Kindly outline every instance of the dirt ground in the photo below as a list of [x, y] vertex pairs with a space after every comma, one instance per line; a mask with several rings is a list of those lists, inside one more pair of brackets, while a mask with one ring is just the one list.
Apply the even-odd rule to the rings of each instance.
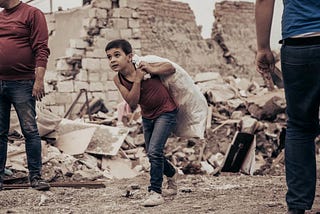
[[[251, 176], [240, 174], [220, 174], [219, 176], [205, 175], [179, 175], [178, 183], [179, 187], [178, 195], [172, 198], [165, 198], [165, 204], [156, 207], [146, 208], [141, 206], [140, 204], [145, 196], [148, 183], [149, 175], [145, 173], [131, 179], [111, 180], [104, 181], [106, 187], [95, 189], [82, 188], [80, 189], [55, 187], [46, 192], [41, 192], [31, 189], [7, 190], [0, 192], [0, 213], [17, 213], [21, 214], [38, 213], [50, 214], [50, 213], [73, 214], [98, 213], [154, 213], [209, 213], [230, 214], [234, 213], [247, 214], [253, 214], [286, 213], [285, 195], [286, 189], [284, 176]], [[314, 214], [320, 211], [320, 186], [318, 182], [318, 187], [313, 209], [307, 212]]]

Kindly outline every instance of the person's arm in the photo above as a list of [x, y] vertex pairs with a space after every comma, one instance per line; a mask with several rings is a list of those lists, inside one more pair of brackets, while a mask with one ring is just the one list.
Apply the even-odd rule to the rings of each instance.
[[153, 75], [169, 75], [175, 73], [175, 69], [173, 65], [171, 63], [167, 62], [149, 63], [143, 61], [139, 64], [138, 68], [144, 71]]
[[48, 59], [50, 52], [48, 45], [48, 31], [45, 17], [43, 13], [39, 10], [35, 10], [31, 19], [30, 27], [31, 31], [30, 38], [31, 47], [33, 51], [35, 58], [35, 81], [32, 94], [39, 102], [45, 96], [44, 83], [44, 78]]
[[114, 82], [117, 87], [123, 98], [129, 105], [132, 110], [136, 109], [140, 99], [140, 96], [141, 82], [145, 73], [137, 69], [136, 77], [134, 81], [133, 80], [133, 85], [130, 91], [125, 87], [122, 85], [117, 74], [114, 77]]
[[274, 6], [274, 0], [256, 0], [255, 9], [256, 32], [257, 40], [257, 45], [256, 66], [256, 70], [261, 74], [265, 81], [270, 91], [274, 88], [270, 73], [271, 71], [272, 73], [275, 67], [275, 62], [273, 54], [270, 47], [270, 36], [273, 16]]

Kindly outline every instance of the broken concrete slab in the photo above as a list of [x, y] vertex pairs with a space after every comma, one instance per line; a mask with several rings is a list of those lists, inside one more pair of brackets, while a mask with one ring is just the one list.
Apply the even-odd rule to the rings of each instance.
[[254, 117], [253, 119], [250, 115], [246, 115], [244, 116], [243, 116], [241, 121], [240, 122], [241, 132], [249, 133], [250, 134], [254, 134], [254, 132], [255, 132], [257, 128], [258, 122]]
[[108, 169], [111, 176], [118, 179], [128, 178], [132, 178], [138, 175], [138, 173], [136, 170], [132, 169], [132, 162], [128, 159], [116, 158], [118, 159], [112, 159], [105, 157], [103, 157], [102, 160], [102, 169]]
[[213, 81], [217, 83], [223, 83], [224, 81], [220, 73], [216, 72], [200, 72], [202, 73], [197, 73], [194, 78], [194, 80], [196, 84], [202, 82]]
[[69, 120], [64, 118], [59, 125], [57, 131], [61, 135], [66, 134], [66, 133], [86, 128], [96, 128], [96, 129], [86, 150], [87, 153], [97, 154], [104, 155], [109, 155], [113, 156], [117, 154], [121, 146], [129, 132], [127, 128], [123, 127], [114, 127], [102, 125], [91, 124], [80, 121]]
[[201, 91], [203, 94], [207, 94], [207, 98], [209, 102], [213, 103], [220, 102], [224, 102], [230, 99], [237, 97], [238, 92], [237, 89], [236, 89], [229, 85], [224, 83], [218, 83], [214, 81], [209, 81], [205, 82], [202, 82], [197, 84], [197, 86], [199, 86]]
[[273, 119], [275, 118], [277, 114], [285, 112], [286, 104], [284, 92], [282, 89], [278, 89], [280, 90], [275, 90], [271, 92], [263, 94], [259, 94], [254, 96], [252, 96], [246, 99], [246, 105], [248, 110], [252, 116], [260, 120], [267, 119]]
[[286, 107], [286, 103], [284, 98], [278, 97], [273, 97], [267, 101], [263, 107], [261, 107], [253, 103], [249, 104], [248, 109], [248, 110], [252, 116], [260, 120], [274, 120], [278, 114], [286, 112], [285, 111]]
[[67, 154], [73, 155], [82, 154], [85, 152], [89, 144], [90, 143], [94, 133], [96, 131], [96, 127], [92, 127], [90, 128], [86, 128], [73, 131], [60, 135], [57, 140], [55, 146], [56, 146], [62, 151]]

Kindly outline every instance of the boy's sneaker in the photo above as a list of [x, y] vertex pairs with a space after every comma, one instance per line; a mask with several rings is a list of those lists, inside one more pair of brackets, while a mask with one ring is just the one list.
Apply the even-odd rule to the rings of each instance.
[[40, 191], [46, 191], [50, 189], [50, 187], [49, 183], [42, 179], [41, 177], [36, 176], [34, 177], [30, 180], [31, 186], [33, 188]]
[[176, 171], [173, 177], [167, 177], [167, 183], [166, 188], [162, 190], [162, 195], [165, 197], [176, 195], [177, 195], [177, 183], [178, 171], [176, 168]]
[[158, 193], [153, 191], [150, 191], [149, 194], [146, 199], [142, 204], [143, 206], [147, 207], [151, 207], [160, 205], [164, 203], [164, 199], [161, 194]]

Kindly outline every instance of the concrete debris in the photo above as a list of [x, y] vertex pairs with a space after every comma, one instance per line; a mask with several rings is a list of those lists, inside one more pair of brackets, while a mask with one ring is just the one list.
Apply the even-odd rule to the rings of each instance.
[[73, 155], [82, 154], [85, 152], [91, 140], [93, 135], [96, 130], [96, 128], [92, 127], [94, 128], [88, 128], [72, 131], [65, 134], [61, 134], [57, 140], [56, 145], [59, 149], [67, 154]]
[[[268, 174], [277, 175], [283, 173], [284, 155], [284, 139], [286, 128], [285, 103], [283, 89], [268, 90], [251, 81], [234, 77], [223, 78], [215, 73], [204, 73], [195, 77], [197, 84], [208, 101], [209, 111], [205, 135], [205, 139], [189, 138], [180, 138], [173, 135], [169, 138], [165, 148], [165, 154], [181, 173], [188, 174], [207, 174], [218, 175], [222, 173], [241, 173], [253, 175], [261, 175]], [[87, 111], [83, 110], [80, 117], [73, 120], [60, 118], [40, 108], [38, 121], [41, 127], [46, 127], [42, 134], [43, 177], [51, 182], [68, 182], [91, 181], [110, 179], [132, 178], [151, 169], [144, 148], [144, 139], [142, 131], [141, 114], [139, 108], [134, 112], [128, 111], [122, 103], [117, 109], [122, 109], [119, 116], [119, 111], [97, 112], [93, 113], [90, 121]], [[26, 158], [23, 137], [15, 127], [11, 128], [9, 133], [8, 156], [6, 168], [5, 183], [11, 182], [27, 182]], [[132, 195], [134, 191], [126, 192], [126, 197]], [[320, 138], [317, 138], [317, 147], [319, 144]], [[39, 204], [45, 203], [45, 198]]]

